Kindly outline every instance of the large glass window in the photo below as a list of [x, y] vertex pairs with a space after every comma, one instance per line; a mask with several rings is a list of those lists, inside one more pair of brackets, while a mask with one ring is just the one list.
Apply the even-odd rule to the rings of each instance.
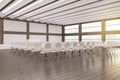
[[82, 35], [82, 41], [101, 41], [101, 35]]
[[62, 42], [62, 36], [55, 36], [51, 35], [53, 36], [49, 36], [49, 42]]
[[91, 23], [88, 23], [82, 24], [82, 32], [100, 32], [102, 30], [101, 26], [101, 22], [95, 22]]
[[46, 25], [44, 24], [32, 23], [30, 23], [29, 31], [31, 32], [40, 33], [46, 33]]
[[8, 31], [21, 32], [26, 32], [26, 22], [15, 21], [11, 20], [4, 20], [4, 31]]
[[26, 40], [26, 35], [20, 34], [4, 34], [4, 43], [6, 44], [10, 44], [12, 42], [17, 42], [26, 41], [27, 39]]
[[79, 41], [79, 37], [77, 36], [65, 36], [65, 42], [70, 42], [75, 41]]
[[65, 26], [65, 33], [79, 33], [79, 26], [77, 25], [74, 25], [70, 26]]
[[106, 41], [120, 41], [120, 34], [107, 34], [106, 37]]
[[120, 19], [116, 19], [118, 20], [110, 20], [106, 21], [106, 31], [119, 30], [120, 30]]
[[46, 35], [30, 35], [30, 39], [29, 40], [33, 41], [37, 41], [46, 42]]
[[60, 26], [53, 25], [49, 25], [49, 33], [63, 34], [62, 33], [62, 27]]

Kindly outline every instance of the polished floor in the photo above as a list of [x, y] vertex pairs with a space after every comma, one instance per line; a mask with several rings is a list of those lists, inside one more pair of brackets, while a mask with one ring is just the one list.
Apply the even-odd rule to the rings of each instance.
[[52, 55], [49, 55], [47, 58], [43, 57], [38, 57], [20, 54], [18, 53], [15, 54], [13, 53], [9, 50], [0, 50], [0, 80], [120, 80], [120, 58], [119, 54], [120, 52], [119, 48], [115, 49], [105, 50], [98, 49], [96, 53], [94, 54], [87, 54], [79, 56], [77, 55], [69, 56], [58, 55], [57, 57]]

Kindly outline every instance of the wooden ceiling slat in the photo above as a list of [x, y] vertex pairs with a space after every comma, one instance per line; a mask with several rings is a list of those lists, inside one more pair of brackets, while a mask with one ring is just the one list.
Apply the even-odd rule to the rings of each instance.
[[[61, 17], [71, 14], [83, 11], [85, 11], [96, 8], [108, 5], [120, 2], [120, 1], [115, 1], [117, 2], [114, 2], [102, 5], [98, 6], [92, 7], [86, 9], [80, 10], [74, 12], [66, 13], [68, 14], [63, 14], [61, 15], [48, 18], [46, 18], [44, 17], [50, 16], [52, 15], [48, 15], [34, 19], [32, 20], [42, 19], [43, 18], [48, 19], [46, 20], [51, 19]], [[101, 10], [110, 9], [111, 8], [120, 7], [120, 5], [118, 5], [113, 7], [102, 9]], [[88, 13], [83, 13], [85, 14], [92, 13], [90, 12], [86, 12]], [[96, 11], [92, 11], [92, 12], [96, 12]], [[80, 14], [78, 15], [82, 15], [84, 14]], [[99, 11], [98, 9], [97, 12], [98, 11]], [[76, 16], [75, 14], [74, 16]]]
[[[58, 20], [48, 20], [51, 22], [56, 22], [57, 21], [58, 22], [60, 21], [67, 22], [65, 21], [70, 22], [70, 20], [76, 20], [74, 19], [78, 20], [82, 18], [82, 19], [86, 18], [87, 20], [88, 16], [90, 16], [91, 16], [95, 18], [96, 16], [90, 15], [88, 15], [86, 16], [76, 16], [76, 18], [73, 18], [69, 19], [71, 18], [66, 19], [66, 18]], [[120, 12], [117, 12], [117, 14], [120, 13]], [[110, 14], [112, 15], [114, 13]], [[101, 17], [99, 16], [97, 16], [97, 17]], [[93, 14], [96, 15], [98, 14]], [[49, 21], [44, 21], [47, 22]], [[110, 11], [112, 12], [114, 11]], [[120, 9], [119, 8], [119, 10], [120, 10]], [[110, 13], [110, 12], [109, 11], [109, 13]], [[101, 14], [102, 14], [102, 13], [101, 12]], [[108, 16], [108, 15], [107, 14], [107, 16]]]
[[51, 4], [57, 2], [55, 1], [59, 1], [57, 0], [50, 2], [44, 5], [32, 10], [20, 15], [15, 17], [14, 19], [15, 19], [24, 15], [34, 11], [44, 7]]
[[5, 16], [6, 17], [7, 17], [12, 14], [20, 10], [33, 3], [34, 2], [36, 1], [34, 0], [28, 3], [16, 10], [12, 12]]
[[[73, 10], [77, 8], [78, 8], [91, 4], [96, 3], [101, 1], [103, 0], [97, 0], [97, 1], [89, 3], [82, 5], [71, 8], [61, 11], [57, 12], [47, 15], [48, 16], [60, 13], [68, 11]], [[40, 18], [35, 18], [38, 19]], [[38, 15], [40, 15], [39, 13]]]
[[[103, 14], [102, 13], [102, 11], [99, 15], [97, 14], [92, 15], [80, 16], [76, 16], [76, 18], [72, 17], [74, 18], [70, 18], [66, 19], [67, 18], [59, 20], [54, 20], [44, 21], [46, 22], [50, 22], [48, 21], [53, 22], [57, 22], [55, 21], [59, 22], [62, 21], [63, 22], [67, 22], [65, 21], [70, 22], [76, 19], [76, 20], [80, 21], [78, 20], [81, 19], [87, 18], [85, 19], [90, 18], [88, 16], [94, 17], [94, 18], [99, 16], [100, 17], [100, 15], [102, 15], [105, 15], [107, 13]], [[108, 12], [110, 16], [111, 15], [114, 13], [112, 12], [116, 13], [116, 12], [114, 11], [110, 11]], [[119, 14], [120, 13], [120, 9], [118, 10], [119, 12], [118, 11], [117, 14]], [[111, 12], [113, 13], [111, 14], [110, 15]], [[106, 10], [106, 12], [107, 12], [107, 11]], [[94, 16], [95, 15], [97, 16]], [[108, 16], [109, 15], [107, 15], [107, 16]]]
[[[120, 5], [117, 5], [117, 6], [106, 8], [98, 10], [86, 12], [81, 14], [80, 12], [80, 14], [76, 14], [71, 16], [63, 17], [55, 19], [52, 17], [48, 19], [42, 19], [44, 20], [42, 21], [47, 20], [53, 21], [63, 19], [68, 19], [72, 17], [76, 17], [80, 15], [82, 16], [79, 17], [84, 17], [82, 15], [84, 15], [85, 13], [85, 15], [93, 12], [97, 12], [106, 10], [114, 8], [120, 7]], [[109, 11], [106, 12], [112, 12], [113, 10]], [[119, 8], [118, 10], [120, 10]], [[60, 17], [59, 15], [58, 17]], [[115, 9], [115, 11], [116, 11], [116, 10]], [[96, 15], [97, 15], [97, 14], [96, 13]]]
[[1, 11], [5, 9], [6, 8], [16, 0], [12, 0], [2, 8], [0, 10]]
[[[94, 20], [90, 21], [88, 21], [82, 22], [83, 23], [81, 24], [93, 22], [98, 22], [104, 20], [109, 20], [120, 19], [120, 17], [114, 17], [112, 18], [100, 19], [96, 20], [92, 21]], [[81, 22], [76, 22], [78, 23], [66, 24], [62, 26], [68, 26], [73, 25], [80, 24]]]
[[[85, 2], [83, 5], [82, 2], [79, 6], [79, 2], [78, 5], [75, 5], [71, 6], [70, 4], [76, 3], [80, 1], [82, 0], [75, 0], [69, 1], [65, 3], [55, 7], [53, 6], [51, 9], [42, 11], [43, 12], [39, 12], [40, 9], [45, 7], [46, 6], [54, 3], [60, 0], [52, 0], [52, 1], [36, 8], [33, 7], [34, 9], [27, 11], [23, 13], [21, 13], [15, 16], [13, 16], [11, 15], [18, 11], [29, 5], [35, 1], [37, 0], [34, 0], [24, 3], [24, 6], [22, 3], [22, 6], [17, 9], [13, 10], [7, 14], [6, 15], [2, 13], [0, 14], [3, 19], [7, 19], [21, 21], [25, 21], [25, 23], [28, 19], [29, 22], [32, 22], [44, 24], [63, 25], [72, 24], [77, 24], [79, 21], [79, 23], [87, 21], [100, 20], [113, 17], [118, 17], [120, 16], [119, 13], [120, 8], [118, 7], [120, 7], [119, 2], [120, 4], [120, 0], [115, 0], [111, 1], [107, 0], [93, 0], [88, 3], [89, 2]], [[0, 11], [2, 11], [9, 7], [12, 3], [15, 3], [13, 2], [17, 0], [10, 0], [8, 1], [1, 7]], [[27, 17], [23, 17], [30, 13], [35, 11], [39, 11], [38, 12], [32, 14]], [[81, 9], [81, 7], [84, 7], [84, 9]], [[103, 4], [99, 4], [99, 2], [101, 3]], [[94, 6], [91, 6], [92, 5]], [[72, 7], [69, 7], [70, 6]], [[5, 17], [2, 17], [3, 16]], [[31, 20], [33, 21], [30, 21]]]
[[[98, 14], [90, 15], [89, 15], [83, 18], [79, 17], [74, 19], [62, 20], [58, 21], [54, 21], [54, 23], [58, 22], [65, 25], [65, 24], [69, 24], [67, 25], [72, 24], [81, 23], [93, 21], [100, 20], [105, 20], [109, 18], [109, 19], [114, 18], [112, 19], [119, 17], [120, 15], [119, 15], [120, 11], [120, 10], [116, 12], [111, 12], [110, 14], [110, 12], [102, 14], [96, 15]], [[115, 14], [115, 16], [112, 16], [112, 14]], [[66, 22], [68, 23], [63, 23]], [[116, 16], [117, 14], [118, 16]], [[46, 22], [47, 22], [47, 21], [46, 20]], [[51, 22], [50, 21], [50, 23], [51, 23]]]
[[72, 2], [59, 6], [54, 8], [40, 13], [30, 16], [24, 19], [27, 19], [38, 15], [41, 14], [48, 12], [53, 10], [58, 9], [65, 6], [75, 3], [80, 1], [82, 0], [77, 0]]
[[42, 22], [38, 21], [40, 22], [29, 21], [16, 19], [6, 18], [1, 18], [0, 16], [0, 19], [10, 20], [17, 21], [27, 22], [36, 23], [44, 24], [55, 25], [62, 26], [62, 24], [58, 24], [50, 23]]

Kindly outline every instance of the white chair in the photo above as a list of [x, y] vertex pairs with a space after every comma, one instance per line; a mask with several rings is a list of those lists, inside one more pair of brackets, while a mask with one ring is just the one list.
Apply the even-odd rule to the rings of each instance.
[[62, 50], [66, 53], [64, 54], [70, 54], [71, 50], [71, 46], [70, 42], [65, 42], [64, 45], [64, 49]]
[[72, 46], [71, 47], [72, 54], [74, 52], [76, 52], [76, 48], [78, 47], [79, 43], [80, 42], [73, 42]]
[[22, 42], [20, 43], [21, 47], [20, 45], [19, 49], [25, 51], [23, 50], [27, 49], [27, 46], [28, 42]]
[[30, 51], [34, 54], [32, 55], [37, 55], [37, 57], [40, 52], [41, 52], [43, 45], [41, 42], [35, 42], [34, 44], [34, 48]]
[[46, 43], [45, 44], [43, 48], [42, 48], [40, 52], [41, 54], [45, 54], [45, 57], [47, 57], [47, 54], [55, 52], [53, 49], [52, 44], [48, 42]]
[[26, 49], [24, 50], [29, 51], [30, 51], [34, 49], [34, 46], [35, 42], [28, 42], [26, 45]]
[[35, 42], [27, 42], [26, 44], [26, 48], [24, 50], [26, 54], [30, 54], [34, 48]]
[[11, 44], [11, 48], [13, 51], [16, 47], [16, 44], [17, 43], [13, 42]]
[[12, 42], [11, 45], [11, 51], [14, 52], [18, 51], [18, 43], [16, 42]]
[[59, 42], [55, 44], [54, 49], [56, 53], [58, 53], [62, 52], [63, 49], [62, 46], [61, 42]]
[[74, 48], [74, 52], [80, 54], [78, 55], [84, 54], [85, 51], [84, 42], [79, 42], [78, 46]]

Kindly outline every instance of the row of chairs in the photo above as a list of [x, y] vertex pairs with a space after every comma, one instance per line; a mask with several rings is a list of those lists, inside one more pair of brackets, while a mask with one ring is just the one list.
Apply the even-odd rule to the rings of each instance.
[[83, 41], [79, 42], [53, 42], [55, 43], [47, 42], [39, 42], [28, 41], [24, 42], [12, 42], [11, 45], [12, 50], [19, 51], [21, 51], [27, 53], [40, 54], [38, 53], [43, 54], [45, 54], [47, 57], [47, 54], [52, 53], [56, 53], [56, 55], [61, 54], [59, 53], [64, 53], [68, 55], [71, 54], [76, 53], [80, 55], [82, 52], [82, 54], [85, 53], [91, 53], [89, 52], [95, 53], [96, 48], [102, 48], [100, 47], [107, 48], [108, 48], [120, 46], [120, 42], [113, 42], [115, 41], [111, 42], [110, 40], [110, 42], [94, 41], [89, 41], [81, 42]]

